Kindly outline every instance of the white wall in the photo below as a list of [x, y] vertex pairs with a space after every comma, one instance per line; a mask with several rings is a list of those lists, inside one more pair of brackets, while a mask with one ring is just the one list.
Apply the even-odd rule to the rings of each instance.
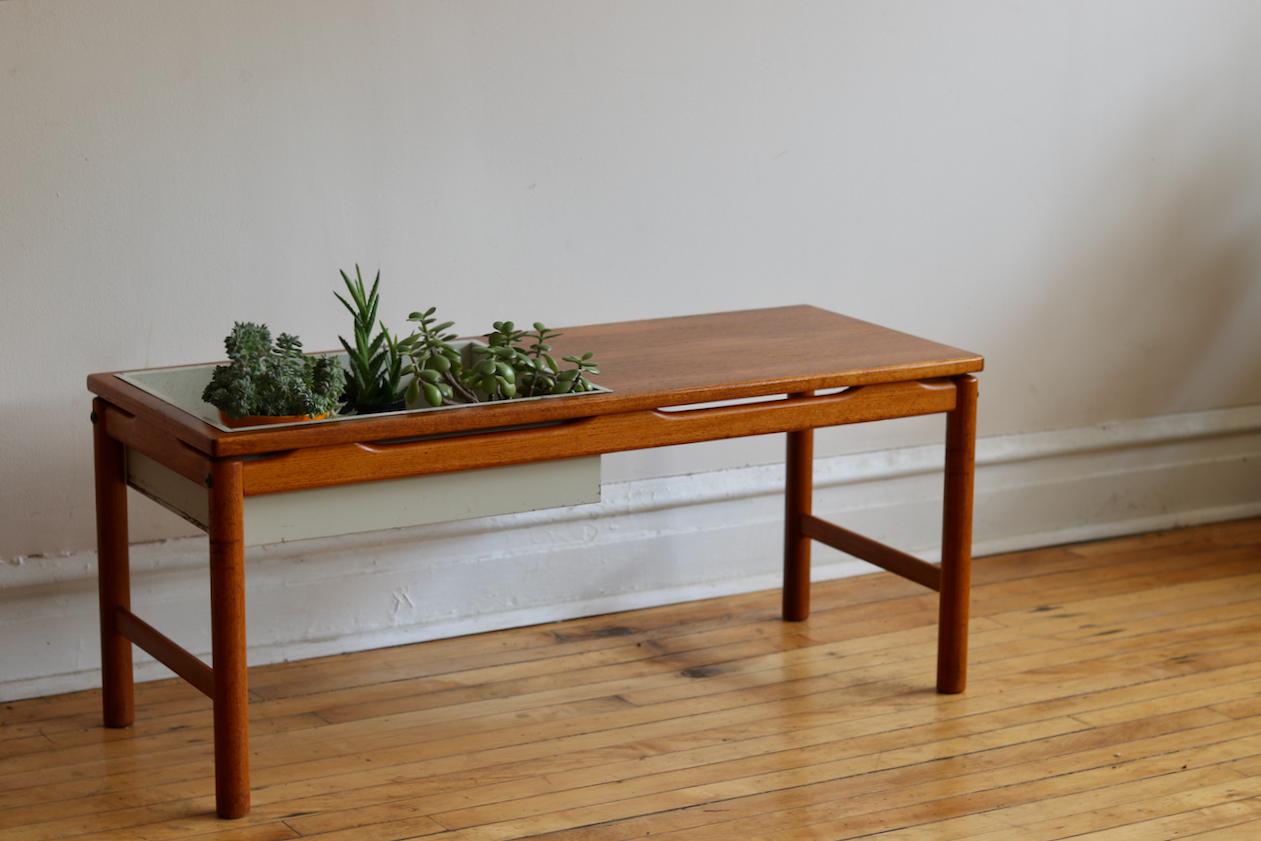
[[[333, 295], [337, 267], [383, 268], [385, 309], [398, 315], [433, 304], [471, 330], [500, 317], [562, 325], [807, 301], [985, 353], [981, 434], [988, 436], [1096, 428], [1106, 422], [1261, 403], [1261, 4], [1244, 0], [1025, 2], [584, 2], [78, 2], [11, 0], [0, 4], [0, 553], [0, 599], [43, 569], [55, 598], [59, 552], [77, 569], [93, 543], [86, 372], [214, 359], [233, 319], [261, 320], [327, 348], [346, 327]], [[610, 482], [776, 462], [782, 442], [769, 438], [605, 457]], [[937, 440], [938, 421], [910, 421], [821, 434], [820, 455], [892, 450]], [[137, 499], [132, 539], [145, 542], [189, 533], [185, 523]], [[1200, 508], [1247, 504], [1259, 492], [1244, 481], [1233, 497]], [[1050, 520], [1025, 532], [1056, 532]]]

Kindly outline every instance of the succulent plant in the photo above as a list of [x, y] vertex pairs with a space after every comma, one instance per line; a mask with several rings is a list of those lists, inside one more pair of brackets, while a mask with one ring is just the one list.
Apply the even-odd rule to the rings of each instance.
[[483, 345], [473, 345], [471, 349], [473, 364], [465, 379], [487, 400], [511, 399], [519, 394], [517, 374], [528, 362], [523, 351], [515, 346], [525, 336], [524, 331], [516, 330], [513, 321], [494, 322], [492, 332], [486, 334], [487, 343]]
[[[414, 311], [409, 316], [409, 320], [417, 324], [418, 332], [407, 338], [408, 371], [414, 376], [406, 391], [406, 405], [411, 408], [427, 405], [434, 407], [453, 402], [477, 402], [479, 397], [463, 383], [463, 359], [461, 353], [451, 342], [457, 338], [456, 334], [448, 332], [453, 325], [450, 321], [437, 323], [436, 306], [424, 311]], [[458, 393], [460, 400], [454, 400]]]
[[525, 338], [533, 340], [526, 348], [527, 363], [525, 372], [528, 384], [527, 396], [538, 394], [557, 394], [590, 391], [592, 386], [588, 377], [598, 375], [601, 371], [591, 351], [579, 356], [566, 356], [561, 358], [575, 367], [563, 370], [552, 355], [550, 341], [563, 334], [551, 330], [539, 322], [534, 322], [534, 332], [525, 334]]
[[333, 292], [353, 319], [353, 337], [338, 337], [348, 359], [344, 370], [333, 357], [304, 355], [300, 339], [283, 333], [273, 343], [267, 326], [239, 321], [224, 342], [231, 364], [216, 368], [202, 398], [234, 418], [250, 415], [315, 415], [334, 412], [343, 401], [350, 412], [365, 414], [391, 410], [402, 399], [407, 408], [434, 407], [589, 391], [600, 370], [592, 352], [562, 357], [571, 367], [563, 367], [553, 354], [551, 342], [561, 334], [535, 321], [532, 330], [518, 329], [513, 321], [495, 321], [484, 342], [458, 347], [452, 321], [439, 321], [435, 307], [412, 312], [407, 319], [416, 326], [405, 338], [392, 333], [379, 318], [380, 271], [369, 288], [357, 263], [353, 275], [340, 271], [346, 294]]
[[572, 356], [563, 357], [573, 368], [563, 370], [552, 354], [550, 341], [561, 335], [539, 322], [533, 323], [533, 332], [517, 329], [513, 321], [494, 322], [492, 332], [486, 335], [487, 347], [473, 346], [473, 355], [479, 362], [474, 371], [474, 381], [479, 391], [487, 394], [489, 399], [506, 399], [586, 391], [592, 387], [588, 376], [599, 375], [599, 368], [591, 351], [580, 357]]
[[587, 377], [600, 374], [600, 368], [592, 352], [586, 352], [580, 356], [574, 355], [562, 357], [564, 361], [569, 362], [576, 367], [562, 371], [557, 375], [555, 384], [552, 390], [553, 395], [574, 392], [583, 392], [591, 390], [591, 383]]
[[224, 341], [230, 364], [215, 367], [210, 381], [203, 392], [202, 398], [234, 418], [250, 415], [271, 416], [304, 416], [330, 413], [337, 408], [344, 387], [345, 375], [341, 365], [333, 358], [303, 354], [301, 339], [289, 334], [279, 334], [274, 344], [267, 325], [238, 321]]
[[404, 370], [414, 375], [406, 395], [407, 407], [448, 405], [587, 391], [592, 389], [591, 377], [599, 374], [600, 370], [592, 352], [562, 358], [574, 367], [563, 369], [552, 354], [550, 341], [560, 335], [540, 322], [534, 323], [532, 332], [518, 329], [513, 321], [494, 321], [492, 332], [485, 334], [486, 343], [469, 346], [469, 363], [452, 343], [458, 336], [450, 330], [454, 322], [438, 322], [435, 307], [411, 313], [408, 319], [418, 325], [419, 332], [407, 340], [409, 361]]
[[348, 368], [344, 398], [347, 405], [357, 413], [370, 413], [384, 411], [394, 407], [403, 397], [402, 377], [405, 357], [411, 337], [400, 341], [381, 322], [377, 331], [373, 332], [378, 323], [380, 271], [376, 276], [370, 290], [366, 289], [360, 269], [356, 263], [354, 280], [344, 271], [340, 272], [350, 300], [338, 293], [334, 293], [353, 318], [353, 345], [344, 337], [338, 337], [348, 356]]

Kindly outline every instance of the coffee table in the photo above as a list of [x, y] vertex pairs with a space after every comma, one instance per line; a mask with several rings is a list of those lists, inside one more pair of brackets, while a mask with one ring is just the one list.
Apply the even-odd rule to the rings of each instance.
[[[269, 517], [262, 503], [282, 499], [289, 514], [310, 506], [325, 511], [389, 510], [389, 500], [432, 491], [433, 482], [454, 482], [456, 474], [505, 477], [526, 465], [577, 465], [580, 470], [542, 475], [562, 490], [573, 480], [592, 482], [589, 467], [604, 453], [782, 432], [787, 436], [782, 614], [785, 621], [804, 621], [810, 613], [810, 545], [817, 540], [940, 593], [936, 688], [946, 694], [965, 689], [977, 381], [984, 359], [974, 354], [808, 305], [571, 327], [554, 344], [562, 354], [594, 350], [604, 372], [597, 380], [610, 391], [566, 399], [497, 402], [441, 411], [376, 416], [229, 432], [136, 384], [145, 372], [92, 374], [94, 443], [104, 724], [124, 728], [134, 721], [131, 645], [138, 645], [212, 699], [217, 813], [223, 818], [243, 817], [250, 809], [244, 549], [248, 519]], [[816, 517], [811, 513], [814, 428], [945, 412], [945, 474], [941, 564], [930, 563]], [[130, 484], [203, 527], [209, 536], [212, 666], [189, 653], [131, 611], [126, 488]], [[357, 519], [372, 528], [405, 523]], [[568, 501], [562, 492], [551, 503]]]

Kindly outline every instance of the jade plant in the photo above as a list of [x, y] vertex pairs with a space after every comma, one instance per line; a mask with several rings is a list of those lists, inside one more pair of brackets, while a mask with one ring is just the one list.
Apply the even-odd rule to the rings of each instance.
[[433, 407], [456, 402], [478, 402], [478, 396], [463, 383], [463, 360], [460, 350], [451, 343], [457, 338], [456, 334], [448, 332], [454, 322], [437, 323], [435, 306], [423, 312], [416, 311], [409, 314], [409, 320], [417, 324], [417, 332], [408, 338], [407, 354], [408, 358], [407, 371], [414, 376], [406, 391], [406, 405], [411, 408], [426, 405]]
[[467, 357], [453, 343], [458, 335], [450, 331], [453, 321], [438, 322], [435, 307], [410, 313], [409, 320], [417, 324], [417, 332], [406, 341], [408, 361], [403, 369], [413, 377], [406, 391], [407, 407], [451, 405], [590, 391], [593, 387], [589, 377], [600, 374], [593, 352], [561, 358], [574, 367], [563, 369], [552, 354], [550, 341], [561, 334], [535, 322], [533, 332], [517, 329], [512, 321], [495, 322], [485, 344], [469, 343]]
[[344, 399], [348, 408], [360, 414], [402, 409], [404, 360], [415, 336], [400, 340], [389, 331], [383, 322], [378, 325], [380, 271], [376, 275], [370, 290], [366, 289], [360, 269], [356, 263], [354, 280], [344, 271], [340, 272], [350, 300], [338, 293], [334, 293], [353, 318], [353, 345], [344, 337], [338, 337], [349, 358]]
[[289, 334], [279, 334], [274, 343], [268, 326], [238, 321], [224, 341], [230, 364], [216, 367], [201, 397], [231, 418], [250, 416], [319, 416], [331, 413], [337, 409], [344, 388], [345, 374], [337, 359], [321, 356], [310, 356], [303, 353], [300, 338]]
[[[590, 351], [581, 356], [564, 356], [563, 361], [571, 363], [575, 367], [563, 370], [552, 354], [550, 341], [562, 335], [539, 322], [533, 324], [533, 332], [517, 329], [513, 321], [494, 322], [492, 332], [485, 335], [488, 343], [485, 347], [473, 345], [473, 355], [479, 362], [476, 372], [480, 389], [495, 399], [509, 399], [515, 396], [527, 397], [588, 391], [592, 388], [588, 376], [599, 375], [599, 367]], [[494, 370], [489, 366], [486, 362], [493, 362]]]

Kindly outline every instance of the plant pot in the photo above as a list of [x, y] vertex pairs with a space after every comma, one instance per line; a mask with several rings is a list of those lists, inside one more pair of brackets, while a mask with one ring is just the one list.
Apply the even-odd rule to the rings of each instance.
[[323, 413], [316, 415], [294, 415], [272, 416], [250, 415], [234, 418], [222, 410], [218, 410], [220, 418], [225, 425], [231, 428], [239, 428], [259, 426], [298, 423], [324, 419], [328, 417], [328, 413]]

